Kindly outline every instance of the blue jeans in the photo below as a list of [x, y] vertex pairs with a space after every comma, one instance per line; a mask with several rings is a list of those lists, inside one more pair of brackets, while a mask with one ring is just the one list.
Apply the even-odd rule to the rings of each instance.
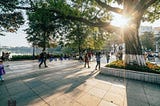
[[97, 61], [97, 63], [95, 69], [97, 69], [97, 65], [100, 70], [100, 61]]
[[1, 81], [5, 80], [3, 78], [1, 74], [0, 77]]

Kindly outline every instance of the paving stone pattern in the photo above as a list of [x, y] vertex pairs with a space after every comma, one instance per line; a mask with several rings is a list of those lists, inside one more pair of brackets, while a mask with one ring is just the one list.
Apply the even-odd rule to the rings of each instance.
[[5, 67], [6, 71], [5, 80], [4, 82], [0, 82], [0, 106], [7, 106], [9, 100], [16, 100], [16, 105], [19, 106], [160, 106], [160, 86], [156, 84], [149, 83], [119, 78], [118, 77], [106, 76], [99, 74], [99, 70], [94, 70], [95, 66], [95, 62], [91, 62], [91, 68], [84, 68], [82, 63], [80, 63], [74, 60], [66, 60], [64, 61], [56, 61], [48, 62], [48, 67], [44, 69], [43, 65], [39, 70], [37, 61], [25, 61], [9, 62], [10, 67]]

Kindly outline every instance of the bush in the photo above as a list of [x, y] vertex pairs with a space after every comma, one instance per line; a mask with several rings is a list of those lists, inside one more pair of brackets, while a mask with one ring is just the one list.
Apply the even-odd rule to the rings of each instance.
[[[33, 56], [31, 55], [13, 55], [11, 59], [12, 61], [25, 60], [32, 60], [33, 58]], [[55, 55], [51, 55], [50, 57], [55, 58], [60, 58], [61, 56], [61, 54], [53, 54]], [[34, 59], [39, 59], [39, 55], [36, 55]], [[69, 57], [68, 55], [67, 58]], [[48, 58], [49, 58], [49, 57], [48, 56]]]
[[124, 69], [125, 67], [125, 65], [123, 61], [121, 60], [116, 60], [118, 61], [114, 61], [107, 65], [105, 66], [107, 67], [120, 68]]
[[[31, 55], [13, 55], [11, 59], [12, 61], [23, 60], [32, 60], [33, 58], [33, 56]], [[39, 58], [37, 57], [39, 56], [35, 56], [35, 59]]]
[[125, 63], [121, 60], [116, 60], [118, 61], [114, 61], [109, 64], [106, 65], [106, 67], [117, 68], [125, 69], [137, 71], [146, 72], [155, 73], [159, 73], [160, 75], [160, 66], [157, 65], [149, 62], [146, 63], [146, 66], [142, 66], [132, 65], [125, 65]]

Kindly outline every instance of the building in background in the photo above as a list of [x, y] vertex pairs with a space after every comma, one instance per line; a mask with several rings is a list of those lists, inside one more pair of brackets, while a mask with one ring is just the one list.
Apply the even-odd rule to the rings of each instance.
[[160, 27], [154, 27], [153, 32], [155, 36], [155, 42], [156, 48], [156, 52], [159, 53], [159, 49], [160, 39]]
[[154, 27], [153, 30], [154, 34], [160, 34], [160, 27]]
[[139, 31], [139, 35], [142, 35], [146, 32], [153, 32], [153, 27], [151, 26], [140, 26]]

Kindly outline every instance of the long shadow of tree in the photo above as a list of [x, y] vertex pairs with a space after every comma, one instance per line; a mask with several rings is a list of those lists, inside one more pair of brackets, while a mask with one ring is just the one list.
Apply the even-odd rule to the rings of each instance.
[[[136, 80], [132, 80], [124, 78], [116, 77], [108, 75], [104, 75], [100, 74], [95, 77], [96, 79], [104, 81], [113, 85], [116, 85], [118, 89], [118, 87], [119, 85], [125, 89], [125, 92], [123, 93], [126, 93], [124, 99], [121, 98], [121, 99], [126, 102], [122, 102], [125, 104], [123, 105], [130, 106], [148, 106], [152, 105], [155, 106], [159, 106], [160, 104], [159, 100], [157, 99], [160, 98], [160, 85], [146, 82]], [[114, 103], [113, 101], [109, 101]]]
[[[98, 72], [92, 71], [86, 72], [82, 70], [84, 69], [79, 67], [81, 66], [79, 64], [75, 64], [75, 65], [64, 67], [62, 69], [58, 69], [50, 68], [43, 70], [33, 71], [26, 74], [21, 75], [21, 76], [10, 78], [4, 82], [6, 84], [1, 86], [6, 86], [7, 90], [8, 88], [9, 97], [7, 98], [13, 99], [17, 101], [17, 105], [21, 106], [23, 105], [27, 105], [36, 100], [38, 100], [43, 101], [44, 99], [42, 98], [48, 97], [57, 93], [58, 92], [62, 92], [67, 93], [71, 92], [77, 87], [83, 83], [88, 79], [92, 77], [93, 75], [97, 73]], [[2, 104], [2, 105], [6, 104], [8, 99], [6, 98], [5, 97], [4, 102], [1, 102], [0, 105]], [[67, 77], [73, 74], [76, 74], [74, 75], [75, 76]], [[67, 87], [64, 86], [68, 85], [67, 86]], [[82, 74], [85, 73], [87, 74]]]

